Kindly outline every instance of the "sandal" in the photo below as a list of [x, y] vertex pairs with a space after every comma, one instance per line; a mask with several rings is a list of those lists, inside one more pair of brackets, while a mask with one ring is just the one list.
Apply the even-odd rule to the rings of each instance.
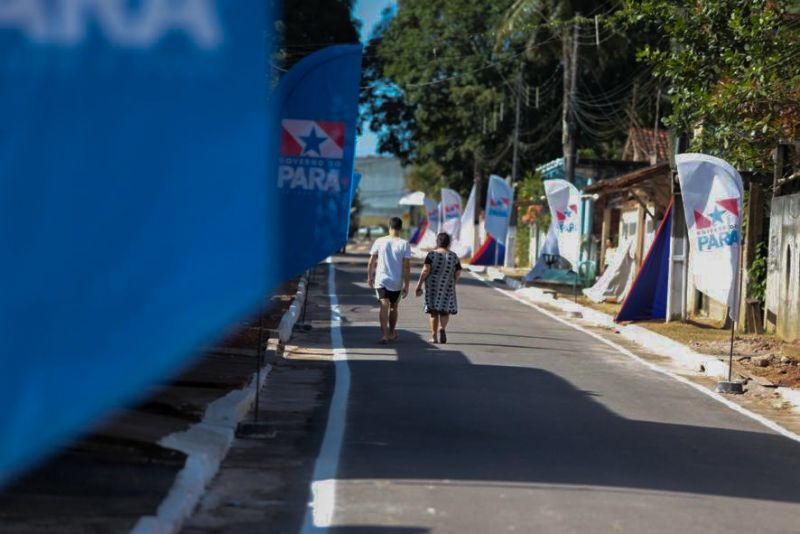
[[446, 333], [444, 329], [439, 329], [439, 337], [440, 343], [445, 344], [447, 343], [447, 337]]

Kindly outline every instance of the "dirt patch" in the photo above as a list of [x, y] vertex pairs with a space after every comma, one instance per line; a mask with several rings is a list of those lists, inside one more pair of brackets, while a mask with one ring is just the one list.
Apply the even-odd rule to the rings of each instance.
[[[734, 370], [740, 374], [746, 376], [757, 377], [762, 385], [786, 387], [800, 387], [800, 356], [798, 356], [798, 344], [785, 342], [777, 338], [770, 336], [749, 335], [749, 336], [735, 336], [733, 353], [735, 361]], [[688, 343], [694, 350], [707, 354], [721, 356], [727, 356], [730, 351], [730, 337], [724, 340], [696, 340]]]
[[762, 367], [753, 360], [742, 360], [734, 364], [734, 370], [740, 374], [747, 375], [760, 378], [759, 382], [763, 385], [773, 385], [779, 387], [797, 388], [800, 387], [800, 367], [797, 362], [789, 361], [783, 361], [773, 359], [767, 366]]

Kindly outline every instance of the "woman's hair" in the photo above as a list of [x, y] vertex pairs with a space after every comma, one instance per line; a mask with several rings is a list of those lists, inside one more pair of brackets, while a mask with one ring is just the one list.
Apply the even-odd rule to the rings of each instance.
[[449, 234], [445, 232], [440, 232], [436, 238], [436, 242], [438, 247], [448, 249], [451, 243], [451, 238]]

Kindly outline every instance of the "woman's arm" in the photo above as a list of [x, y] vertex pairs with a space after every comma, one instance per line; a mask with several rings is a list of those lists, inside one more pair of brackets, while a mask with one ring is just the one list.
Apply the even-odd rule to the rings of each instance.
[[422, 285], [429, 275], [431, 270], [430, 264], [426, 263], [423, 268], [421, 272], [420, 276], [415, 289], [415, 293], [418, 297], [422, 295]]

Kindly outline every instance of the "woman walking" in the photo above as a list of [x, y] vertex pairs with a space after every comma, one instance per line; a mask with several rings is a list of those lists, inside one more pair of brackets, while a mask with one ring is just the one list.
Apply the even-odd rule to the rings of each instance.
[[446, 329], [450, 316], [458, 312], [455, 285], [461, 273], [462, 268], [458, 257], [455, 253], [449, 250], [451, 239], [449, 234], [442, 232], [437, 235], [437, 248], [429, 253], [425, 259], [424, 266], [416, 287], [416, 296], [420, 297], [423, 293], [422, 287], [424, 282], [425, 292], [425, 301], [424, 312], [430, 315], [431, 343], [447, 343]]

